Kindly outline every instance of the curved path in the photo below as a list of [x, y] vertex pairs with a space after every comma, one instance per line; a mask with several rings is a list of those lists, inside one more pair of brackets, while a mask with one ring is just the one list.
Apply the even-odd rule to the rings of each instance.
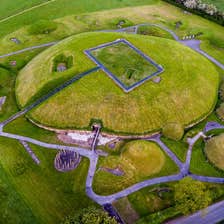
[[[200, 40], [194, 40], [196, 39], [188, 40], [181, 40], [175, 32], [162, 25], [158, 24], [143, 23], [145, 24], [139, 24], [137, 25], [124, 28], [115, 30], [101, 30], [97, 32], [125, 32], [129, 29], [133, 29], [134, 31], [130, 33], [137, 34], [138, 30], [139, 27], [144, 26], [153, 26], [158, 27], [166, 31], [171, 34], [171, 35], [174, 39], [175, 40], [182, 44], [191, 48], [204, 56], [219, 67], [224, 70], [224, 64], [223, 64], [218, 61], [213, 57], [207, 53], [202, 50], [201, 51], [200, 44], [201, 44]], [[47, 44], [38, 45], [30, 47], [17, 51], [2, 55], [0, 55], [0, 58], [8, 57], [9, 56], [22, 53], [26, 51], [29, 51], [34, 49], [41, 48], [53, 45], [59, 42], [60, 41], [54, 41], [56, 42], [45, 43]]]
[[[109, 204], [118, 199], [124, 197], [141, 189], [155, 184], [162, 183], [170, 182], [179, 180], [189, 175], [194, 179], [207, 182], [220, 183], [224, 183], [224, 178], [208, 177], [189, 174], [189, 169], [191, 157], [192, 150], [193, 146], [197, 140], [201, 137], [206, 137], [203, 132], [198, 133], [195, 137], [188, 139], [189, 147], [187, 153], [186, 161], [183, 164], [177, 157], [161, 140], [159, 135], [152, 136], [151, 138], [145, 139], [147, 140], [156, 142], [172, 160], [179, 167], [180, 171], [178, 174], [150, 179], [141, 182], [133, 185], [117, 193], [111, 195], [105, 196], [98, 195], [93, 191], [92, 186], [93, 180], [95, 173], [99, 157], [98, 151], [94, 150], [89, 150], [82, 148], [55, 144], [51, 144], [27, 137], [9, 133], [4, 132], [3, 129], [4, 126], [20, 116], [25, 114], [36, 106], [40, 104], [72, 83], [84, 76], [100, 69], [100, 67], [96, 67], [76, 76], [66, 82], [48, 93], [48, 94], [42, 97], [32, 104], [27, 107], [23, 110], [17, 113], [1, 123], [0, 124], [0, 136], [34, 144], [46, 148], [50, 149], [63, 150], [69, 150], [78, 153], [82, 156], [89, 158], [90, 164], [87, 176], [86, 183], [86, 192], [88, 196], [100, 205]], [[214, 124], [208, 127], [206, 126], [205, 130], [210, 130], [217, 128], [218, 124], [214, 125]], [[160, 25], [157, 26], [161, 27]]]
[[42, 48], [50, 46], [52, 46], [58, 43], [60, 41], [54, 41], [52, 42], [51, 42], [43, 44], [33, 46], [29, 47], [16, 51], [12, 52], [2, 55], [0, 55], [0, 58], [3, 58], [8, 57], [14, 55], [20, 54], [26, 52], [26, 51], [30, 51], [36, 49]]

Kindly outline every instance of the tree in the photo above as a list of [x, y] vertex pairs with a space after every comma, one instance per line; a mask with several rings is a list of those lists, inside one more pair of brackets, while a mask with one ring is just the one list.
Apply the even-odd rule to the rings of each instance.
[[195, 212], [198, 210], [205, 208], [210, 204], [211, 200], [210, 193], [207, 189], [205, 184], [201, 182], [197, 181], [194, 181], [192, 178], [189, 177], [185, 178], [180, 181], [175, 185], [175, 189], [174, 196], [176, 209], [182, 213], [182, 214], [187, 215]]
[[95, 207], [90, 207], [81, 210], [73, 215], [66, 218], [62, 224], [117, 224], [116, 220], [113, 218], [109, 217], [107, 213], [100, 209], [94, 208]]
[[186, 0], [184, 3], [185, 7], [192, 9], [198, 8], [197, 7], [199, 3], [199, 1], [197, 0]]

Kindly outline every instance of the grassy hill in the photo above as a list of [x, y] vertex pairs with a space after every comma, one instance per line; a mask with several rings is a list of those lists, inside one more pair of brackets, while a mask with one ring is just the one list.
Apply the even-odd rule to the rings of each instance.
[[[125, 38], [148, 55], [159, 64], [163, 66], [165, 70], [161, 75], [162, 81], [158, 84], [148, 81], [129, 93], [125, 93], [102, 71], [95, 72], [83, 78], [62, 91], [37, 108], [32, 111], [29, 116], [36, 121], [49, 126], [60, 128], [87, 128], [91, 118], [102, 119], [105, 129], [113, 131], [127, 133], [140, 133], [149, 132], [161, 129], [166, 122], [178, 122], [185, 126], [201, 118], [211, 111], [216, 101], [218, 83], [219, 81], [218, 73], [210, 62], [198, 54], [174, 41], [161, 38], [113, 33], [84, 33], [67, 39], [40, 54], [29, 63], [20, 73], [17, 80], [16, 91], [17, 97], [19, 104], [23, 106], [29, 102], [36, 94], [40, 94], [52, 82], [74, 76], [74, 75], [96, 66], [83, 52], [83, 50], [108, 42], [113, 41], [119, 38]], [[63, 52], [70, 54], [74, 54], [74, 66], [65, 72], [59, 73], [52, 72], [51, 68], [54, 57]], [[44, 57], [45, 64], [42, 63]]]

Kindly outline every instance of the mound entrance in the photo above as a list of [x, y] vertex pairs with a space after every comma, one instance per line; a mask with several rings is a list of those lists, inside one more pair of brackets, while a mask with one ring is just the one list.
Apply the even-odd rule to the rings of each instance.
[[141, 51], [128, 41], [125, 39], [118, 39], [118, 40], [101, 45], [84, 51], [97, 65], [101, 67], [103, 71], [111, 77], [125, 92], [129, 92], [151, 78], [163, 72], [162, 66], [156, 63], [148, 56]]

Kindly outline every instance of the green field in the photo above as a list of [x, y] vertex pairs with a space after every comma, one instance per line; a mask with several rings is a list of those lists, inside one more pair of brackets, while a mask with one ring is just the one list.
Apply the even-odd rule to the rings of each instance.
[[224, 4], [223, 0], [203, 0], [203, 2], [208, 3], [215, 5], [218, 9], [224, 11]]
[[[105, 74], [101, 71], [96, 72], [85, 77], [70, 86], [53, 97], [31, 112], [29, 116], [36, 121], [48, 126], [63, 128], [87, 128], [91, 118], [102, 119], [104, 127], [112, 131], [127, 133], [138, 133], [151, 132], [162, 128], [166, 122], [175, 121], [180, 123], [185, 126], [201, 118], [211, 111], [216, 101], [218, 83], [219, 79], [218, 74], [213, 66], [205, 59], [191, 50], [173, 41], [159, 38], [138, 36], [113, 33], [85, 33], [67, 39], [40, 54], [29, 63], [20, 73], [17, 79], [16, 90], [18, 103], [23, 106], [31, 100], [37, 95], [43, 94], [42, 90], [45, 89], [52, 83], [67, 79], [75, 74], [82, 72], [96, 66], [82, 51], [103, 43], [113, 41], [120, 37], [125, 38], [164, 67], [165, 71], [161, 74], [162, 80], [159, 84], [148, 81], [136, 89], [126, 94]], [[76, 53], [74, 66], [70, 69], [62, 73], [52, 73], [51, 66], [53, 58], [58, 54], [64, 52], [69, 52], [73, 55], [72, 50]], [[132, 107], [132, 114], [128, 113]], [[45, 63], [42, 63], [44, 57]]]
[[[8, 183], [4, 181], [4, 175], [7, 175], [8, 181], [11, 185], [8, 190], [7, 190], [12, 199], [8, 196], [9, 200], [13, 200], [13, 197], [17, 197], [18, 203], [16, 204], [11, 204], [12, 210], [18, 209], [11, 217], [11, 222], [8, 220], [4, 223], [40, 223], [53, 224], [58, 223], [64, 219], [67, 215], [71, 214], [81, 208], [94, 204], [85, 194], [85, 178], [88, 168], [88, 161], [84, 159], [77, 170], [67, 173], [61, 173], [55, 170], [53, 164], [56, 153], [55, 151], [51, 151], [32, 145], [31, 146], [33, 150], [39, 158], [41, 162], [40, 166], [35, 165], [33, 161], [18, 142], [4, 138], [0, 138], [1, 149], [0, 158], [2, 168], [5, 172], [1, 173], [0, 180], [5, 182], [6, 185]], [[7, 203], [2, 209], [1, 212], [6, 210]], [[17, 207], [21, 204], [21, 208]]]
[[[13, 18], [7, 21], [0, 23], [1, 28], [0, 31], [0, 37], [6, 34], [10, 33], [19, 28], [25, 25], [30, 24], [37, 20], [42, 19], [54, 19], [73, 14], [78, 14], [103, 10], [117, 8], [142, 5], [154, 4], [158, 2], [158, 0], [140, 0], [142, 1], [134, 0], [106, 0], [108, 1], [100, 0], [91, 1], [87, 0], [79, 0], [75, 1], [71, 0], [58, 0], [40, 8], [35, 9], [24, 14]], [[15, 5], [13, 3], [11, 1], [11, 5]], [[20, 0], [24, 3], [26, 1]]]
[[[79, 33], [118, 28], [118, 22], [124, 20], [128, 22], [123, 26], [145, 23], [153, 23], [162, 25], [176, 32], [179, 37], [192, 34], [203, 33], [198, 38], [202, 41], [201, 48], [224, 64], [224, 42], [223, 27], [193, 14], [184, 14], [183, 10], [160, 0], [98, 0], [94, 1], [84, 0], [59, 0], [29, 11], [3, 22], [1, 20], [47, 0], [2, 0], [0, 11], [0, 55], [27, 47], [66, 38], [56, 46], [48, 49], [44, 48], [0, 59], [0, 96], [7, 96], [7, 100], [0, 112], [0, 122], [19, 110], [18, 104], [23, 107], [73, 76], [96, 66], [93, 62], [84, 55], [83, 50], [124, 37], [166, 69], [161, 75], [161, 82], [158, 84], [148, 81], [127, 95], [102, 71], [88, 75], [56, 95], [29, 113], [28, 117], [48, 126], [73, 129], [87, 129], [92, 118], [101, 119], [104, 126], [102, 131], [125, 133], [142, 133], [159, 130], [168, 122], [178, 122], [186, 126], [205, 116], [214, 109], [217, 98], [217, 90], [220, 79], [224, 74], [222, 70], [216, 68], [206, 59], [189, 49], [173, 41], [169, 33], [157, 27], [145, 26], [140, 28], [136, 36], [111, 33]], [[57, 172], [53, 167], [56, 151], [39, 147], [31, 144], [30, 146], [41, 161], [40, 167], [35, 164], [19, 142], [0, 137], [0, 223], [9, 224], [58, 224], [67, 216], [95, 203], [85, 195], [85, 181], [89, 165], [88, 159], [83, 158], [78, 168], [68, 173]], [[104, 195], [116, 192], [145, 179], [177, 173], [178, 168], [156, 143], [141, 141], [120, 141], [114, 150], [101, 146], [100, 148], [108, 152], [109, 157], [100, 157], [93, 185], [95, 192]], [[131, 217], [126, 210], [130, 205], [140, 223], [160, 223], [180, 213], [174, 209], [173, 190], [173, 183], [168, 183], [145, 188], [130, 195], [120, 203], [119, 212], [123, 213], [130, 221]], [[190, 172], [200, 175], [223, 177], [223, 172], [215, 167], [223, 164], [220, 151], [215, 155], [212, 150], [208, 161], [204, 152], [205, 145], [200, 139], [193, 148]], [[31, 137], [38, 140], [62, 145], [55, 133], [38, 128], [23, 116], [4, 127], [4, 131]], [[188, 146], [185, 140], [201, 131], [207, 121], [219, 121], [214, 112], [206, 120], [190, 129], [181, 141], [173, 141], [163, 136], [161, 139], [184, 163]], [[47, 34], [39, 34], [35, 35], [30, 33], [31, 25], [41, 19], [48, 19], [57, 24], [57, 29]], [[52, 72], [55, 58], [62, 53], [67, 57], [72, 55], [74, 59], [73, 67], [62, 73]], [[213, 201], [224, 199], [224, 185], [208, 184]], [[120, 50], [114, 54], [110, 60], [117, 65], [130, 61], [124, 54], [130, 54], [127, 49]], [[113, 169], [118, 168], [125, 172], [124, 176], [117, 176], [99, 169], [101, 167]], [[203, 0], [217, 5], [219, 9], [224, 9], [223, 1]], [[134, 59], [128, 67], [137, 67], [140, 71], [142, 66]], [[9, 40], [15, 36], [22, 42], [18, 45]], [[105, 59], [110, 52], [100, 52], [101, 61]], [[169, 192], [158, 193], [157, 189], [168, 188]], [[178, 28], [174, 27], [178, 20], [183, 24]], [[9, 65], [14, 59], [18, 64], [14, 67]], [[114, 73], [120, 72], [120, 68], [116, 67]]]
[[208, 159], [213, 165], [222, 170], [224, 170], [224, 165], [223, 160], [224, 156], [224, 152], [223, 148], [224, 144], [223, 145], [224, 134], [221, 134], [221, 135], [211, 138], [206, 144], [205, 148], [205, 152]]
[[[111, 155], [105, 158], [101, 158], [98, 165], [98, 170], [95, 175], [93, 185], [95, 192], [101, 195], [106, 195], [114, 193], [124, 189], [134, 184], [149, 178], [177, 173], [178, 172], [178, 168], [168, 156], [163, 152], [159, 146], [152, 142], [148, 142], [143, 140], [137, 140], [135, 141], [131, 141], [127, 143], [122, 147], [120, 149], [117, 155]], [[118, 169], [123, 172], [123, 175], [119, 176], [113, 174], [107, 171], [101, 169]]]
[[31, 7], [35, 6], [42, 3], [47, 2], [47, 0], [28, 0], [30, 1], [22, 0], [13, 1], [5, 0], [1, 0], [0, 16], [0, 20], [9, 16], [13, 15]]
[[151, 63], [140, 55], [126, 44], [124, 43], [116, 43], [114, 45], [92, 51], [91, 52], [92, 55], [105, 67], [126, 86], [130, 86], [140, 81], [150, 75], [151, 75], [157, 71], [157, 68]]

